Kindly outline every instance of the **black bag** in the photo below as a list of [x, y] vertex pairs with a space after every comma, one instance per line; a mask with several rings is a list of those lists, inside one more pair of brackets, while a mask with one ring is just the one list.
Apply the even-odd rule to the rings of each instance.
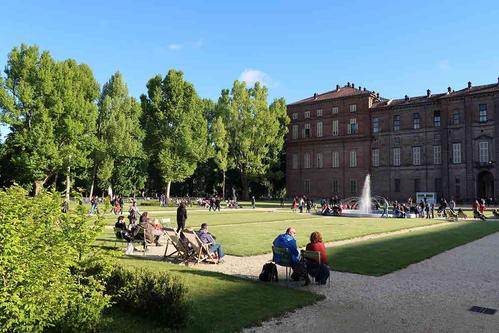
[[291, 275], [291, 280], [296, 281], [304, 280], [308, 283], [309, 283], [309, 279], [307, 270], [307, 266], [305, 262], [303, 261], [298, 262], [293, 268], [293, 271]]
[[273, 263], [267, 263], [263, 266], [262, 271], [259, 276], [259, 280], [265, 282], [277, 282], [278, 280], [277, 266]]

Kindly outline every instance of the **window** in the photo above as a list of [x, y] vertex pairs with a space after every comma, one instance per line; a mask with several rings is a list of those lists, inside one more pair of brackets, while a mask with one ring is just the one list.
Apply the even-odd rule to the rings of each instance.
[[311, 135], [310, 130], [310, 124], [306, 124], [304, 125], [303, 134], [303, 138], [310, 138]]
[[400, 179], [394, 179], [394, 192], [400, 192], [401, 187], [401, 183]]
[[350, 152], [350, 161], [349, 166], [352, 167], [357, 167], [357, 163], [356, 152], [357, 151], [353, 150], [351, 151]]
[[349, 108], [350, 112], [355, 112], [357, 111], [356, 104], [352, 104], [348, 106], [350, 107]]
[[292, 128], [292, 139], [294, 140], [298, 139], [299, 127], [298, 125], [293, 125]]
[[440, 111], [436, 110], [438, 111], [434, 111], [434, 127], [440, 127], [441, 125], [441, 120]]
[[333, 193], [338, 193], [339, 191], [339, 181], [335, 179], [335, 180], [332, 181], [332, 189]]
[[292, 119], [295, 120], [299, 119], [298, 118], [298, 113], [293, 113], [292, 115]]
[[372, 149], [372, 166], [374, 167], [378, 167], [379, 165], [379, 149], [375, 148], [376, 149]]
[[413, 116], [413, 128], [415, 129], [419, 129], [420, 127], [420, 114], [418, 113], [414, 113]]
[[318, 109], [316, 112], [316, 116], [318, 117], [322, 117], [323, 112], [322, 109]]
[[442, 163], [441, 156], [441, 147], [440, 145], [437, 145], [433, 146], [433, 164], [440, 164]]
[[393, 118], [393, 131], [399, 131], [400, 129], [400, 115], [394, 115]]
[[487, 104], [479, 104], [479, 121], [482, 122], [487, 122]]
[[461, 163], [461, 143], [455, 143], [453, 144], [452, 145], [452, 161], [454, 164], [458, 164]]
[[396, 166], [400, 166], [400, 148], [396, 147], [398, 148], [393, 148], [393, 165]]
[[380, 122], [378, 117], [374, 117], [373, 119], [372, 117], [372, 132], [375, 133], [379, 133], [380, 131]]
[[323, 168], [323, 157], [322, 153], [317, 153], [316, 157], [317, 161], [317, 168]]
[[308, 111], [304, 113], [304, 118], [306, 119], [310, 118], [310, 111]]
[[413, 161], [413, 165], [421, 165], [421, 147], [417, 146], [418, 147], [412, 147], [412, 153]]
[[338, 120], [333, 120], [332, 123], [332, 135], [334, 136], [338, 136], [339, 133], [338, 128], [339, 128], [338, 125]]
[[339, 112], [339, 108], [337, 107], [332, 107], [332, 114], [337, 114]]
[[393, 136], [393, 146], [400, 146], [400, 138], [399, 136], [395, 136], [394, 138]]
[[318, 137], [322, 137], [323, 135], [323, 123], [324, 122], [321, 121], [317, 122], [316, 131], [317, 138]]
[[310, 192], [310, 180], [304, 180], [304, 193], [309, 194]]
[[460, 113], [459, 111], [455, 111], [454, 113], [453, 111], [452, 118], [452, 124], [455, 125], [459, 125], [461, 121], [460, 120]]
[[489, 153], [488, 142], [486, 141], [482, 142], [479, 142], [479, 159], [480, 163], [488, 163], [489, 161]]
[[293, 154], [292, 157], [292, 169], [298, 169], [298, 154]]
[[414, 192], [420, 192], [420, 179], [414, 179]]
[[333, 152], [332, 153], [332, 167], [335, 168], [339, 168], [339, 152], [335, 151]]
[[356, 194], [357, 192], [357, 181], [355, 180], [350, 180], [350, 190], [351, 194]]
[[309, 153], [305, 153], [304, 156], [304, 163], [303, 167], [305, 168], [309, 168], [311, 167], [310, 162], [310, 155]]
[[358, 127], [356, 122], [356, 118], [351, 118], [349, 124], [347, 126], [347, 134], [357, 134], [358, 130]]

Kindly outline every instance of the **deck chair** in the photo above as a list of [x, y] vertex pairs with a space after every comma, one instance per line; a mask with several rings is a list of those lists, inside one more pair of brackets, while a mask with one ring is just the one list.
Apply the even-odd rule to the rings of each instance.
[[447, 220], [447, 221], [451, 221], [456, 222], [458, 221], [458, 213], [455, 211], [450, 209], [450, 208], [446, 208], [448, 209], [445, 209], [445, 216]]
[[457, 214], [458, 214], [458, 218], [467, 219], [467, 216], [462, 209], [458, 209]]
[[145, 230], [142, 226], [138, 225], [139, 230], [137, 234], [133, 237], [133, 243], [138, 243], [144, 247], [143, 256], [147, 252], [149, 244], [153, 244], [148, 242], [146, 237], [145, 234]]
[[[185, 246], [176, 230], [172, 228], [164, 228], [164, 234], [167, 240], [166, 246], [164, 254], [164, 259], [168, 258], [176, 254], [178, 258], [183, 261], [187, 260], [188, 258], [189, 249]], [[176, 250], [168, 255], [167, 254], [168, 249], [171, 243]]]
[[121, 244], [124, 240], [126, 242], [123, 238], [123, 237], [121, 233], [121, 229], [117, 228], [118, 227], [113, 227], [113, 232], [115, 236], [114, 243], [114, 248], [116, 248], [116, 245], [119, 241]]
[[292, 265], [291, 254], [288, 248], [282, 248], [273, 246], [272, 249], [273, 254], [273, 258], [272, 261], [277, 265], [285, 267], [286, 276], [286, 280], [288, 284], [291, 273], [292, 268], [291, 270]]
[[193, 260], [198, 264], [205, 261], [208, 262], [217, 263], [217, 258], [214, 254], [209, 252], [209, 246], [213, 244], [209, 243], [203, 243], [198, 236], [194, 230], [184, 229], [182, 232], [185, 237], [191, 246], [193, 250], [192, 254], [188, 256], [187, 260]]
[[[319, 264], [321, 264], [320, 252], [318, 251], [314, 251], [302, 250], [301, 253], [302, 258], [306, 260], [310, 260]], [[331, 283], [331, 275], [329, 275], [328, 280], [328, 287], [330, 287]]]

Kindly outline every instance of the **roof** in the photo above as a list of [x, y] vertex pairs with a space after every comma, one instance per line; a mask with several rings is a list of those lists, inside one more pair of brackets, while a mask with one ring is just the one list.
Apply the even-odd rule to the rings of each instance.
[[361, 95], [368, 95], [374, 92], [367, 90], [362, 90], [348, 86], [344, 86], [336, 90], [329, 91], [324, 93], [315, 95], [293, 103], [288, 105], [294, 105], [305, 104], [313, 102], [329, 100], [346, 97]]
[[460, 90], [456, 91], [451, 90], [451, 92], [444, 93], [430, 94], [430, 96], [425, 95], [423, 96], [418, 96], [399, 99], [383, 100], [372, 105], [371, 109], [381, 108], [401, 106], [412, 105], [431, 102], [435, 102], [441, 99], [447, 98], [462, 97], [468, 95], [480, 94], [484, 93], [499, 92], [499, 83], [494, 84], [490, 84], [477, 86], [469, 88], [464, 88]]

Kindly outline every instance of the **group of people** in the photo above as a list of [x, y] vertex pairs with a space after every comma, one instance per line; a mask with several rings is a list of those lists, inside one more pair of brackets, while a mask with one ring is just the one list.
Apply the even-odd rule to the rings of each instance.
[[306, 212], [309, 213], [311, 212], [311, 209], [315, 207], [315, 205], [312, 199], [308, 198], [305, 196], [301, 196], [299, 197], [295, 197], [293, 198], [292, 207], [292, 211], [296, 213], [297, 209], [298, 209], [301, 214], [306, 208]]
[[[304, 277], [306, 284], [310, 283], [308, 275], [313, 277], [318, 284], [326, 284], [330, 274], [328, 265], [326, 249], [321, 236], [320, 232], [316, 231], [310, 235], [310, 241], [306, 246], [306, 251], [315, 251], [320, 253], [320, 259], [318, 260], [310, 258], [303, 258], [300, 251], [298, 249], [295, 237], [296, 233], [296, 229], [292, 227], [289, 227], [284, 234], [279, 235], [273, 242], [274, 247], [283, 248], [287, 249], [291, 256], [291, 262], [290, 264], [293, 271], [291, 277], [294, 281]], [[274, 262], [279, 263], [283, 261], [279, 254], [275, 253], [273, 258]]]

